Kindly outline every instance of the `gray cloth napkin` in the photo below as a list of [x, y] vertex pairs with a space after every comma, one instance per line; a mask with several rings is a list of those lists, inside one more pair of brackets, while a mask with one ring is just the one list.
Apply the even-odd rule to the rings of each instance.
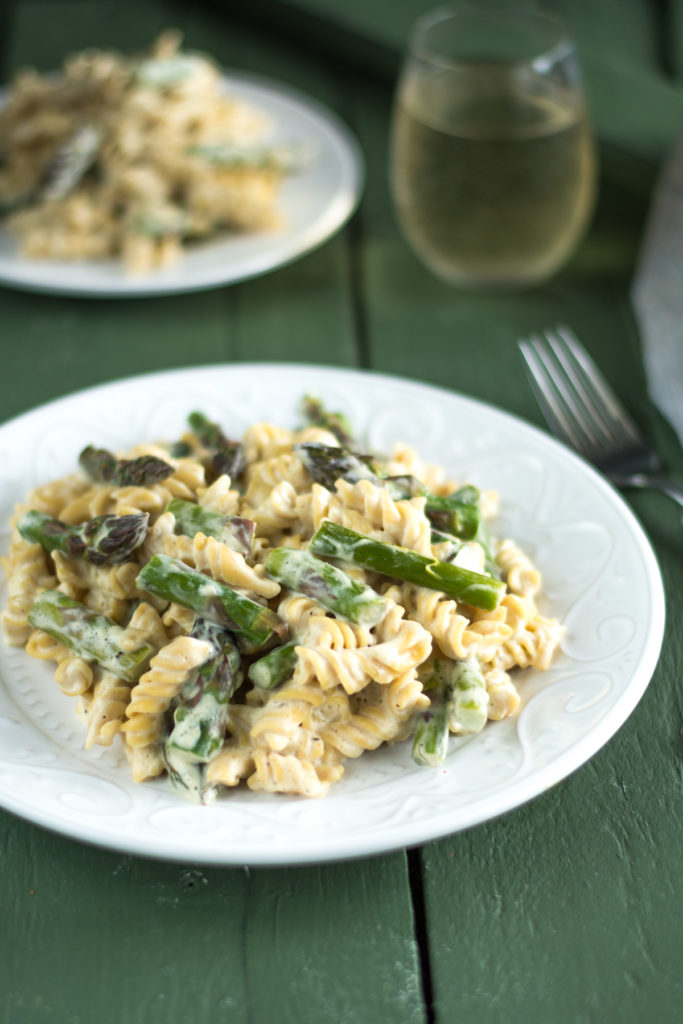
[[644, 359], [650, 397], [673, 426], [683, 445], [683, 138], [664, 166], [654, 194], [631, 296], [640, 325]]

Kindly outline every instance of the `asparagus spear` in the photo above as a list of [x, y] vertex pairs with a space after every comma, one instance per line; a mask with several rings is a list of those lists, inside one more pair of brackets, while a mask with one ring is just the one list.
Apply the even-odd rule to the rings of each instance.
[[42, 629], [87, 660], [95, 661], [116, 676], [130, 682], [135, 682], [146, 669], [155, 649], [152, 645], [145, 643], [133, 651], [125, 650], [121, 643], [124, 630], [113, 621], [57, 590], [45, 590], [35, 599], [28, 613], [28, 621], [31, 626]]
[[229, 702], [242, 681], [241, 664], [241, 655], [233, 637], [228, 631], [203, 619], [197, 619], [191, 633], [192, 636], [209, 642], [215, 653], [193, 676], [185, 685], [180, 695], [180, 700], [173, 714], [173, 727], [165, 743], [166, 747], [182, 753], [188, 761], [208, 762], [221, 747], [225, 736]]
[[101, 131], [93, 125], [87, 124], [81, 126], [63, 142], [47, 165], [38, 183], [30, 189], [5, 200], [0, 200], [0, 218], [38, 202], [61, 200], [73, 191], [96, 160], [102, 137]]
[[147, 513], [133, 514], [124, 516], [102, 515], [76, 525], [68, 525], [55, 518], [35, 510], [30, 510], [18, 521], [17, 528], [24, 539], [40, 544], [48, 551], [58, 550], [71, 557], [81, 557], [96, 565], [121, 563], [129, 560], [132, 553], [146, 538], [149, 517]]
[[165, 206], [161, 205], [151, 206], [138, 210], [128, 221], [129, 228], [135, 233], [151, 238], [163, 238], [167, 236], [181, 236], [188, 233], [188, 218], [183, 211], [169, 204]]
[[388, 603], [371, 588], [354, 580], [338, 568], [311, 555], [308, 551], [280, 547], [272, 550], [266, 559], [265, 568], [267, 574], [292, 590], [312, 598], [334, 613], [353, 622], [371, 626], [377, 624], [386, 614]]
[[171, 457], [176, 459], [185, 458], [192, 456], [194, 450], [189, 442], [181, 439], [171, 444], [169, 448], [169, 453]]
[[383, 477], [379, 482], [389, 490], [393, 500], [401, 500], [416, 496], [425, 496], [425, 513], [434, 527], [465, 540], [475, 539], [481, 519], [479, 503], [479, 491], [471, 485], [466, 485], [446, 497], [430, 493], [423, 483], [411, 475]]
[[430, 707], [419, 715], [413, 740], [412, 755], [417, 764], [435, 766], [443, 762], [447, 752], [449, 731], [462, 734], [479, 732], [487, 722], [488, 697], [484, 678], [478, 661], [474, 658], [454, 663], [439, 659], [435, 664], [433, 677], [424, 685], [430, 696]]
[[252, 541], [255, 529], [255, 522], [242, 517], [222, 514], [212, 509], [181, 499], [173, 499], [166, 508], [175, 517], [175, 532], [191, 536], [198, 532], [216, 538], [233, 550], [247, 555], [251, 550]]
[[349, 421], [343, 413], [328, 411], [318, 397], [306, 394], [301, 401], [299, 411], [307, 424], [320, 427], [329, 431], [336, 437], [341, 445], [351, 447], [353, 443], [353, 432]]
[[43, 182], [36, 198], [44, 200], [56, 201], [65, 198], [79, 183], [96, 159], [102, 138], [101, 130], [90, 124], [84, 124], [79, 127], [60, 147], [46, 170]]
[[219, 425], [209, 420], [203, 413], [196, 411], [189, 415], [188, 422], [190, 427], [204, 447], [211, 451], [211, 464], [216, 476], [225, 474], [234, 479], [238, 478], [243, 472], [246, 466], [246, 459], [243, 446], [241, 442], [230, 440], [225, 436]]
[[354, 483], [364, 478], [378, 483], [378, 476], [365, 459], [354, 454], [341, 447], [330, 446], [315, 442], [295, 444], [292, 449], [298, 453], [313, 480], [329, 489], [333, 489], [337, 480], [341, 478]]
[[412, 752], [413, 760], [419, 765], [437, 766], [442, 763], [446, 756], [448, 747], [449, 719], [446, 697], [446, 685], [443, 675], [443, 670], [437, 661], [433, 675], [424, 688], [429, 694], [431, 706], [419, 714], [413, 739]]
[[203, 67], [204, 63], [201, 58], [192, 54], [179, 53], [168, 57], [150, 57], [140, 62], [135, 71], [134, 80], [137, 85], [162, 90], [171, 88], [187, 80], [197, 73]]
[[295, 652], [296, 642], [291, 642], [280, 647], [275, 648], [258, 660], [252, 663], [248, 670], [248, 677], [254, 685], [269, 690], [274, 689], [289, 678], [292, 674], [296, 665], [297, 657]]
[[480, 731], [487, 722], [488, 694], [479, 662], [473, 658], [454, 664], [449, 684], [448, 717], [451, 731], [459, 733], [472, 733]]
[[443, 592], [448, 596], [482, 609], [492, 610], [499, 604], [506, 587], [500, 580], [448, 563], [440, 562], [404, 548], [377, 541], [337, 524], [325, 520], [311, 540], [309, 549], [318, 555], [351, 562], [378, 573]]
[[161, 756], [170, 781], [174, 788], [193, 801], [205, 804], [211, 803], [216, 797], [218, 790], [217, 786], [206, 781], [206, 763], [188, 759], [184, 752], [164, 743], [161, 749]]
[[172, 474], [174, 470], [170, 464], [154, 456], [141, 456], [132, 460], [120, 459], [105, 449], [100, 449], [88, 445], [79, 455], [79, 464], [89, 477], [95, 481], [109, 483], [120, 486], [145, 486], [160, 482]]
[[286, 175], [303, 169], [306, 162], [306, 152], [300, 146], [292, 145], [267, 146], [261, 145], [237, 145], [231, 142], [217, 142], [192, 145], [186, 152], [220, 168], [252, 168], [262, 170], [274, 170]]
[[252, 653], [285, 637], [286, 626], [273, 611], [243, 594], [188, 566], [180, 560], [161, 554], [154, 556], [142, 569], [136, 580], [137, 587], [165, 600], [175, 602], [194, 611], [197, 615], [234, 632], [242, 650]]

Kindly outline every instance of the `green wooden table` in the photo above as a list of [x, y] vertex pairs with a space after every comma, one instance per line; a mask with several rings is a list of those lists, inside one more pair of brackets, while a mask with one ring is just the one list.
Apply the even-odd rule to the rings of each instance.
[[[95, 849], [2, 813], [2, 936], [0, 1018], [10, 1024], [104, 1024], [297, 1021], [301, 1022], [607, 1022], [678, 1021], [683, 993], [681, 754], [683, 562], [680, 510], [658, 494], [642, 492], [626, 496], [654, 544], [666, 585], [669, 621], [659, 666], [643, 699], [623, 728], [588, 764], [543, 796], [498, 820], [422, 847], [349, 863], [286, 869], [210, 868], [159, 862]], [[678, 86], [683, 56], [683, 4], [654, 5], [645, 0], [554, 1], [570, 20], [580, 43], [602, 159], [600, 201], [591, 232], [569, 266], [542, 289], [497, 298], [458, 294], [430, 277], [405, 247], [392, 216], [386, 184], [388, 114], [400, 48], [411, 20], [426, 4], [385, 0], [256, 0], [252, 5], [129, 0], [30, 0], [0, 7], [3, 79], [23, 64], [52, 69], [66, 52], [93, 45], [142, 48], [160, 27], [179, 25], [192, 47], [208, 49], [227, 65], [269, 75], [315, 95], [345, 119], [360, 140], [367, 163], [367, 185], [359, 210], [347, 228], [315, 252], [271, 274], [232, 287], [161, 299], [83, 300], [0, 290], [2, 419], [70, 391], [136, 373], [195, 363], [283, 360], [370, 368], [432, 382], [480, 398], [541, 426], [514, 343], [518, 336], [544, 324], [571, 321], [678, 479], [683, 475], [683, 452], [646, 397], [638, 333], [628, 301], [629, 286], [654, 179], [683, 122], [683, 93]]]

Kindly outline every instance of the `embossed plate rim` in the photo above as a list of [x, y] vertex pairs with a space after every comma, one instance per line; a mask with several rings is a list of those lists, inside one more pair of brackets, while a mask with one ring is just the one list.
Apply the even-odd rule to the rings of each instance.
[[[656, 560], [644, 532], [624, 501], [592, 468], [540, 430], [503, 411], [456, 392], [386, 374], [311, 365], [264, 363], [188, 367], [131, 377], [74, 393], [29, 411], [0, 427], [0, 478], [13, 501], [63, 468], [46, 475], [56, 456], [51, 447], [34, 449], [35, 464], [24, 469], [17, 455], [18, 476], [13, 480], [12, 453], [29, 447], [49, 420], [55, 444], [74, 448], [59, 455], [70, 469], [87, 423], [88, 441], [126, 444], [138, 439], [142, 420], [150, 440], [182, 425], [180, 418], [200, 399], [214, 416], [229, 392], [241, 398], [223, 423], [241, 428], [262, 417], [293, 424], [297, 400], [306, 391], [316, 391], [328, 400], [346, 402], [349, 413], [376, 444], [391, 437], [415, 444], [426, 458], [436, 457], [415, 433], [427, 426], [443, 432], [438, 443], [453, 446], [448, 460], [476, 469], [524, 477], [524, 493], [514, 495], [506, 512], [512, 531], [530, 517], [551, 552], [557, 530], [582, 529], [581, 545], [612, 538], [621, 568], [645, 583], [600, 624], [628, 636], [625, 612], [632, 616], [634, 638], [621, 647], [623, 667], [616, 656], [596, 658], [574, 637], [584, 661], [567, 655], [528, 692], [522, 717], [489, 725], [482, 736], [455, 744], [443, 770], [415, 769], [404, 744], [351, 762], [347, 776], [321, 801], [247, 793], [229, 794], [207, 809], [187, 806], [163, 782], [136, 787], [109, 751], [72, 754], [55, 732], [41, 733], [22, 701], [10, 668], [26, 661], [30, 686], [50, 669], [3, 645], [0, 660], [0, 725], [8, 735], [31, 737], [43, 762], [20, 759], [20, 740], [0, 754], [0, 805], [32, 822], [82, 841], [121, 851], [163, 859], [211, 864], [279, 865], [331, 861], [377, 854], [434, 840], [509, 812], [562, 780], [592, 757], [617, 731], [638, 703], [656, 666], [664, 629], [664, 591]], [[478, 790], [468, 787], [473, 771], [513, 756], [519, 761], [514, 774]], [[564, 481], [578, 503], [601, 511], [596, 520], [574, 523], [553, 493]], [[70, 699], [50, 691], [49, 701], [57, 702], [60, 727], [74, 724]], [[587, 702], [579, 687], [586, 674], [607, 678], [607, 685]], [[573, 601], [556, 586], [553, 601], [567, 604], [574, 616], [586, 615], [585, 594]], [[531, 496], [533, 466], [547, 474], [548, 492]], [[565, 749], [552, 753], [553, 730], [569, 722]], [[541, 731], [526, 749], [524, 735], [540, 715]], [[474, 423], [476, 435], [463, 442], [459, 432]], [[546, 709], [555, 701], [564, 707], [558, 720]], [[60, 780], [68, 778], [74, 786], [60, 791]], [[618, 577], [605, 582], [613, 585], [620, 594]], [[540, 566], [552, 576], [553, 565]], [[550, 514], [552, 530], [542, 517]], [[535, 757], [540, 767], [527, 767]]]

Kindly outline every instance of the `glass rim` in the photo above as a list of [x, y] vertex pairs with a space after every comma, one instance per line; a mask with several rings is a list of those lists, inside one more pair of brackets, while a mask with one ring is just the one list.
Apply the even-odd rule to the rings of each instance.
[[556, 28], [559, 39], [552, 45], [540, 50], [534, 56], [515, 58], [514, 63], [519, 66], [528, 66], [539, 71], [546, 71], [575, 51], [575, 45], [567, 25], [561, 18], [550, 12], [522, 6], [496, 12], [471, 6], [451, 7], [445, 5], [424, 13], [414, 23], [410, 38], [409, 50], [412, 55], [441, 68], [455, 70], [473, 63], [468, 57], [450, 57], [428, 43], [425, 38], [428, 31], [440, 23], [471, 15], [487, 20], [505, 19], [519, 24], [524, 19]]

